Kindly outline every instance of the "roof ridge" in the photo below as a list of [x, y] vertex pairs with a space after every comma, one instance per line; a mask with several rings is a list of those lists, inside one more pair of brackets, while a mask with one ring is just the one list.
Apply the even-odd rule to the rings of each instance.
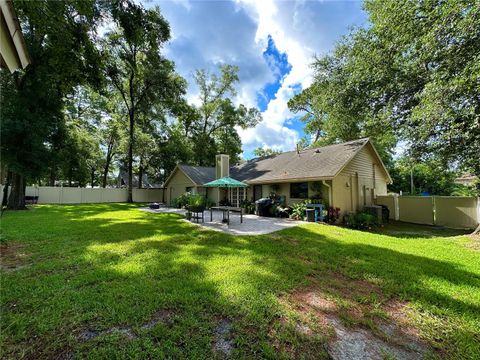
[[195, 168], [207, 168], [211, 169], [212, 168], [216, 168], [213, 166], [199, 166], [195, 165], [181, 164], [177, 164], [180, 166], [185, 166]]
[[[371, 137], [363, 137], [365, 138], [361, 138], [353, 140], [337, 143], [330, 144], [321, 146], [306, 148], [299, 151], [315, 150], [323, 148], [325, 148], [337, 145], [342, 145], [351, 143], [359, 141], [369, 141]], [[262, 156], [260, 157], [253, 158], [246, 161], [248, 162], [265, 158], [272, 156], [276, 156], [290, 153], [297, 152], [297, 150], [291, 150], [283, 152], [282, 152], [278, 154]]]

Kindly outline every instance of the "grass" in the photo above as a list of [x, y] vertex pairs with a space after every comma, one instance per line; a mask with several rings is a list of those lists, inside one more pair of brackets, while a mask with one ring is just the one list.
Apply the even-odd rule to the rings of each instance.
[[[408, 306], [408, 322], [432, 348], [431, 357], [480, 359], [480, 252], [469, 244], [472, 240], [455, 232], [426, 227], [395, 224], [377, 233], [360, 232], [326, 225], [305, 225], [264, 236], [237, 237], [207, 230], [182, 221], [178, 215], [145, 213], [128, 204], [101, 204], [66, 206], [37, 206], [31, 211], [4, 213], [1, 222], [2, 269], [1, 276], [1, 358], [58, 358], [72, 356], [95, 358], [202, 358], [221, 357], [212, 345], [218, 335], [218, 323], [227, 321], [232, 325], [226, 340], [233, 344], [232, 358], [327, 358], [325, 343], [331, 334], [319, 328], [314, 316], [302, 313], [292, 294], [313, 286], [321, 287], [338, 307], [339, 316], [348, 325], [375, 328], [375, 318], [388, 317], [383, 306], [393, 299]], [[298, 322], [308, 323], [312, 331], [307, 334], [297, 331]], [[364, 309], [361, 319], [351, 314], [351, 307]], [[87, 341], [81, 340], [86, 331], [94, 331], [97, 336]], [[157, 315], [164, 320], [146, 326]], [[125, 331], [107, 331], [113, 328]]]

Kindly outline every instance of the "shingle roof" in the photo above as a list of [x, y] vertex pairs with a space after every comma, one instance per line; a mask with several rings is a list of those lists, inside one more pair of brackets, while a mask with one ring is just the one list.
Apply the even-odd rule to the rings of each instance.
[[197, 166], [181, 165], [181, 164], [177, 166], [196, 184], [201, 185], [211, 181], [215, 180], [216, 174], [214, 167], [205, 167]]
[[355, 155], [369, 140], [368, 138], [361, 139], [349, 142], [302, 150], [298, 153], [294, 151], [253, 159], [242, 164], [232, 167], [230, 171], [230, 176], [238, 180], [250, 183], [262, 183], [269, 182], [311, 178], [333, 178]]
[[[335, 177], [340, 170], [346, 165], [369, 140], [368, 138], [314, 148], [302, 150], [298, 153], [294, 151], [253, 159], [230, 168], [230, 176], [234, 179], [248, 183], [262, 183], [288, 181], [312, 178], [322, 178], [326, 179]], [[214, 180], [216, 173], [214, 167], [205, 167], [182, 165], [178, 165], [181, 170], [193, 181], [198, 185], [201, 185]]]

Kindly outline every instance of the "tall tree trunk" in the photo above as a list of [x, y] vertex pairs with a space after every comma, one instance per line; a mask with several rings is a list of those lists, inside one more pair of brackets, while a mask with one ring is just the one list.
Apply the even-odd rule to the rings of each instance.
[[133, 153], [134, 131], [134, 112], [132, 108], [131, 108], [129, 112], [130, 123], [129, 130], [129, 137], [128, 160], [128, 197], [127, 202], [132, 203], [133, 201]]
[[25, 189], [26, 185], [24, 176], [16, 173], [12, 173], [12, 188], [10, 194], [8, 198], [8, 204], [7, 208], [14, 210], [22, 210], [26, 209], [25, 202]]
[[54, 165], [53, 164], [50, 172], [49, 182], [49, 186], [55, 186], [56, 174]]
[[107, 158], [102, 178], [102, 187], [105, 188], [106, 188], [107, 184], [108, 173], [110, 164], [110, 161], [107, 153]]
[[95, 173], [95, 169], [93, 167], [91, 170], [91, 188], [95, 187], [94, 186]]
[[107, 148], [106, 161], [103, 173], [102, 180], [102, 184], [103, 188], [106, 188], [107, 184], [108, 175], [109, 169], [110, 164], [114, 154], [113, 155], [113, 150], [112, 150], [114, 145], [113, 144], [111, 140]]
[[10, 186], [12, 174], [11, 171], [8, 171], [7, 173], [5, 185], [3, 189], [3, 194], [2, 198], [1, 211], [2, 215], [4, 210], [7, 205], [8, 201], [8, 191]]
[[143, 169], [142, 162], [142, 158], [140, 158], [139, 172], [138, 175], [139, 176], [138, 183], [138, 189], [141, 189], [143, 185], [142, 181], [143, 175]]

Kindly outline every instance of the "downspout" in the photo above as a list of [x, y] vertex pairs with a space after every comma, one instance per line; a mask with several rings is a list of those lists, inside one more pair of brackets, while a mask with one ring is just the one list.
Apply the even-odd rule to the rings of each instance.
[[329, 206], [333, 206], [332, 194], [331, 187], [329, 184], [327, 184], [325, 180], [322, 180], [322, 184], [326, 186], [328, 189], [329, 205]]

